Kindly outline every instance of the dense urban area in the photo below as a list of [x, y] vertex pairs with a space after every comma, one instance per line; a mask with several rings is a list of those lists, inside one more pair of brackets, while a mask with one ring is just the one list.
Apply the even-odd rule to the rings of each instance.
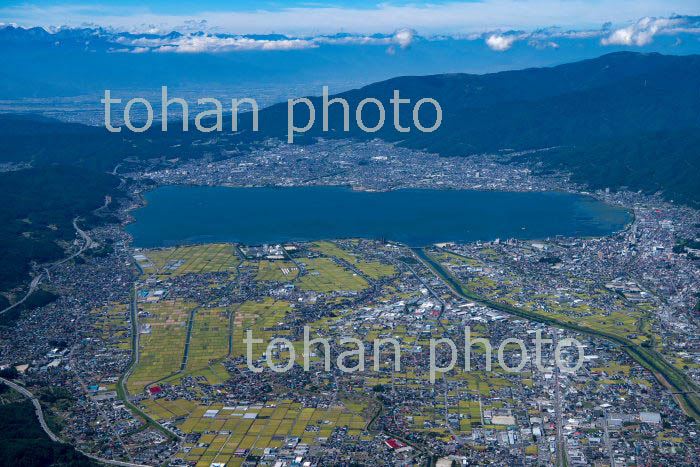
[[[35, 308], [16, 306], [1, 311], [0, 372], [3, 384], [0, 403], [18, 400], [17, 389], [34, 401], [44, 430], [88, 456], [89, 461], [118, 465], [246, 466], [385, 465], [590, 465], [616, 467], [638, 465], [696, 465], [700, 456], [700, 333], [698, 327], [700, 292], [700, 211], [628, 190], [601, 190], [589, 195], [629, 210], [634, 218], [622, 231], [600, 238], [491, 239], [472, 243], [443, 243], [414, 248], [386, 239], [339, 239], [260, 245], [214, 243], [145, 249], [135, 248], [123, 227], [132, 220], [130, 212], [143, 205], [142, 194], [154, 186], [174, 184], [244, 186], [342, 185], [371, 192], [410, 188], [584, 192], [584, 187], [570, 183], [565, 174], [543, 171], [512, 153], [445, 158], [379, 141], [322, 140], [302, 146], [272, 141], [243, 154], [186, 161], [158, 159], [125, 164], [114, 171], [128, 183], [128, 195], [115, 202], [110, 199], [94, 214], [111, 220], [84, 232], [76, 218], [74, 242], [65, 245], [67, 260], [34, 267], [33, 280], [12, 297], [17, 304], [27, 291], [58, 298]], [[583, 366], [572, 373], [553, 363], [558, 343], [571, 337], [583, 344]], [[576, 346], [561, 346], [561, 360], [571, 367], [579, 355]], [[304, 347], [306, 328], [310, 338], [324, 338], [330, 343]], [[550, 340], [537, 350], [543, 365], [535, 361], [535, 335]], [[466, 328], [472, 339], [488, 338], [492, 352], [482, 342], [467, 346]], [[246, 331], [256, 339], [248, 362]], [[440, 371], [430, 375], [431, 352]], [[525, 349], [507, 339], [523, 339]]]

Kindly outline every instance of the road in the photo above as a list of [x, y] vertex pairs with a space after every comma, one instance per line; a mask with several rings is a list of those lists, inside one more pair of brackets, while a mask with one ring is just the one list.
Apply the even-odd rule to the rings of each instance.
[[608, 451], [610, 462], [610, 467], [615, 467], [614, 453], [612, 444], [609, 433], [609, 415], [606, 408], [604, 419], [604, 433], [606, 448]]
[[27, 389], [7, 379], [0, 377], [0, 381], [1, 381], [13, 389], [30, 399], [34, 406], [37, 417], [42, 428], [52, 441], [62, 443], [61, 439], [51, 431], [45, 421], [42, 408], [37, 398]]
[[27, 292], [24, 297], [12, 305], [0, 311], [0, 315], [1, 315], [25, 302], [28, 298], [38, 287], [43, 279], [49, 275], [49, 270], [66, 262], [69, 261], [83, 253], [86, 249], [91, 248], [96, 244], [87, 234], [77, 226], [78, 216], [73, 221], [73, 225], [77, 233], [84, 239], [85, 243], [78, 251], [67, 257], [59, 261], [44, 267], [44, 271], [32, 279]]
[[[120, 444], [130, 461], [134, 460], [130, 452], [127, 448], [123, 440], [118, 431], [111, 422], [99, 403], [95, 403], [96, 406], [103, 423], [111, 429], [114, 439]], [[89, 392], [86, 384], [78, 371], [74, 371], [84, 393], [89, 395]], [[73, 347], [70, 352], [68, 357], [69, 363], [72, 368], [77, 368], [73, 358], [76, 347]]]
[[669, 390], [685, 414], [700, 422], [700, 398], [690, 397], [700, 394], [700, 390], [693, 380], [686, 374], [669, 363], [656, 351], [635, 343], [625, 337], [613, 333], [579, 325], [571, 320], [565, 321], [538, 314], [506, 304], [465, 292], [463, 287], [448, 272], [421, 249], [413, 249], [415, 256], [427, 266], [451, 291], [454, 295], [465, 298], [501, 312], [548, 325], [603, 339], [618, 345], [633, 359], [652, 372], [658, 382]]
[[[568, 451], [566, 448], [566, 443], [562, 433], [563, 419], [561, 406], [560, 381], [560, 371], [558, 361], [554, 366], [555, 404], [556, 432], [557, 465], [560, 466], [569, 465], [565, 460], [568, 460]], [[559, 330], [555, 328], [554, 333], [553, 348], [556, 348], [558, 344]]]
[[117, 392], [118, 396], [131, 411], [141, 417], [144, 421], [168, 436], [174, 440], [181, 440], [180, 436], [158, 423], [129, 401], [129, 394], [126, 388], [126, 383], [132, 372], [139, 362], [139, 342], [140, 336], [138, 322], [138, 310], [136, 300], [137, 291], [134, 287], [132, 290], [130, 308], [130, 315], [132, 338], [132, 355], [130, 363], [125, 373], [120, 376], [118, 383]]
[[128, 393], [126, 389], [125, 384], [131, 374], [133, 369], [139, 364], [139, 341], [140, 333], [138, 327], [138, 314], [136, 304], [136, 290], [134, 289], [132, 293], [130, 308], [130, 312], [132, 332], [132, 359], [131, 363], [122, 377], [120, 378], [119, 383], [121, 390], [124, 395], [124, 399], [128, 399]]
[[[0, 377], [0, 381], [28, 398], [34, 406], [36, 415], [43, 430], [52, 441], [60, 443], [63, 443], [63, 440], [53, 433], [46, 423], [43, 413], [43, 410], [39, 401], [34, 395], [34, 394], [25, 388], [7, 379]], [[91, 454], [76, 449], [84, 455], [98, 462], [105, 464], [128, 467], [150, 467], [145, 465], [100, 458]]]
[[[449, 390], [449, 384], [447, 379], [445, 373], [441, 373], [442, 379], [445, 387], [444, 396], [444, 405], [445, 407], [444, 420], [446, 427], [457, 443], [465, 444], [460, 434], [455, 431], [449, 421], [449, 404], [448, 400]], [[408, 263], [401, 264], [406, 267], [413, 275], [429, 292], [441, 305], [440, 315], [436, 319], [443, 332], [447, 332], [441, 320], [442, 315], [445, 310], [445, 302], [415, 271]]]
[[87, 249], [97, 245], [88, 235], [88, 234], [78, 227], [77, 222], [78, 218], [76, 217], [73, 221], [73, 227], [77, 232], [85, 241], [85, 243], [81, 249], [76, 253], [56, 264], [61, 264], [77, 256]]

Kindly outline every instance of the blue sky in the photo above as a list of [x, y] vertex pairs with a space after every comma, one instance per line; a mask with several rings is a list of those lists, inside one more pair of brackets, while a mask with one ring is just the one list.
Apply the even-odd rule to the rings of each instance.
[[402, 28], [413, 28], [421, 34], [464, 34], [494, 30], [531, 30], [555, 26], [567, 29], [598, 28], [604, 23], [610, 22], [618, 26], [626, 26], [644, 17], [667, 17], [671, 15], [700, 15], [700, 5], [697, 0], [488, 0], [470, 2], [441, 0], [400, 2], [377, 2], [369, 0], [337, 0], [332, 2], [251, 0], [233, 1], [200, 0], [194, 1], [152, 1], [145, 5], [143, 1], [127, 0], [108, 2], [77, 0], [58, 2], [43, 0], [14, 1], [7, 0], [0, 3], [0, 22], [18, 24], [22, 26], [78, 26], [89, 24], [111, 27], [124, 30], [157, 30], [197, 28], [216, 32], [308, 34], [340, 32], [375, 33], [379, 32], [390, 33]]
[[[453, 72], [481, 73], [536, 66], [549, 66], [626, 50], [680, 55], [700, 53], [700, 0], [482, 0], [474, 3], [441, 0], [379, 3], [367, 0], [338, 0], [333, 3], [260, 1], [154, 1], [145, 6], [142, 0], [96, 3], [83, 0], [69, 0], [58, 3], [46, 0], [0, 0], [0, 38], [7, 37], [0, 50], [4, 60], [5, 84], [10, 84], [17, 96], [42, 90], [47, 83], [34, 84], [38, 76], [58, 86], [45, 88], [58, 95], [83, 94], [90, 85], [106, 88], [146, 88], [164, 83], [175, 85], [218, 85], [223, 81], [249, 83], [269, 82], [306, 83], [321, 81], [337, 90], [395, 76]], [[36, 34], [23, 28], [44, 26], [50, 34]], [[40, 53], [47, 54], [49, 65], [33, 58]], [[151, 78], [152, 68], [160, 67], [162, 73]], [[75, 76], [85, 76], [77, 87]], [[79, 26], [93, 31], [74, 31]]]
[[[428, 4], [437, 5], [444, 4], [449, 2], [441, 0], [427, 2], [419, 1], [387, 1], [379, 2], [372, 0], [358, 0], [354, 1], [340, 0], [329, 2], [319, 2], [307, 0], [302, 1], [290, 0], [286, 1], [264, 0], [182, 0], [176, 1], [158, 0], [146, 2], [139, 0], [120, 0], [117, 6], [141, 9], [145, 6], [154, 13], [167, 14], [190, 14], [203, 11], [254, 11], [258, 10], [277, 11], [289, 8], [306, 8], [319, 6], [353, 8], [376, 8], [382, 5], [424, 5]], [[73, 1], [61, 1], [40, 0], [36, 1], [10, 1], [2, 2], [5, 6], [20, 7], [31, 5], [41, 7], [61, 6], [66, 7], [80, 6], [84, 7], [99, 6], [98, 10], [110, 5], [117, 8], [116, 2]]]

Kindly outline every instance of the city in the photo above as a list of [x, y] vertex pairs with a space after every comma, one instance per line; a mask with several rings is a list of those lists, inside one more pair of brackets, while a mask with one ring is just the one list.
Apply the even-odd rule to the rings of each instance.
[[[96, 458], [130, 464], [209, 465], [326, 465], [368, 461], [399, 465], [438, 463], [543, 465], [631, 465], [641, 459], [650, 464], [672, 460], [675, 465], [692, 465], [698, 456], [695, 388], [700, 382], [697, 323], [698, 284], [697, 251], [679, 242], [699, 236], [700, 213], [637, 193], [600, 191], [596, 197], [634, 212], [634, 220], [625, 230], [603, 238], [502, 239], [464, 244], [446, 243], [417, 249], [382, 239], [335, 239], [274, 245], [208, 244], [150, 249], [133, 248], [123, 227], [151, 184], [260, 185], [335, 184], [380, 191], [407, 187], [579, 191], [559, 174], [540, 178], [524, 165], [502, 164], [502, 156], [445, 159], [379, 142], [322, 141], [309, 147], [293, 147], [271, 142], [257, 152], [216, 162], [149, 161], [143, 172], [124, 174], [135, 179], [128, 199], [101, 212], [119, 219], [75, 239], [73, 250], [89, 245], [79, 260], [54, 266], [44, 284], [61, 295], [57, 301], [23, 315], [11, 326], [3, 327], [2, 363], [15, 369], [17, 380], [43, 400], [45, 416], [57, 435]], [[486, 367], [483, 347], [472, 345], [471, 371], [463, 371], [465, 354], [458, 344], [458, 364], [429, 383], [429, 339], [450, 338], [459, 344], [468, 325], [474, 337], [487, 337], [495, 348], [509, 337], [532, 341], [537, 333], [559, 340], [575, 338], [584, 344], [585, 360], [579, 372], [565, 373], [552, 366], [554, 346], [542, 347], [543, 372], [529, 351], [523, 368], [517, 373]], [[365, 342], [365, 372], [343, 372], [335, 364], [324, 370], [325, 351], [332, 357], [356, 347], [338, 344], [342, 336]], [[272, 372], [266, 363], [267, 342], [282, 337], [293, 343], [296, 363], [285, 373]], [[630, 349], [636, 347], [660, 356], [669, 373], [641, 364]], [[303, 326], [315, 337], [331, 338], [332, 345], [303, 354]], [[251, 346], [259, 374], [248, 369], [244, 336], [248, 330], [265, 341]], [[401, 367], [396, 371], [391, 344], [375, 354], [372, 341], [392, 338], [400, 343]], [[279, 344], [270, 349], [270, 359], [281, 366], [289, 362], [290, 347]], [[522, 357], [517, 346], [508, 345], [504, 356], [509, 367], [517, 367]], [[446, 367], [451, 357], [446, 346], [437, 347], [437, 364]], [[564, 347], [563, 359], [574, 363], [578, 352]], [[502, 305], [524, 312], [527, 318], [509, 313]], [[60, 395], [47, 396], [50, 387], [61, 387]], [[357, 355], [344, 359], [347, 366], [357, 363]], [[304, 358], [310, 358], [310, 371], [302, 369]]]
[[495, 0], [173, 1], [3, 0], [0, 13], [0, 466], [35, 467], [458, 467], [699, 467], [700, 461], [700, 6], [697, 0]]

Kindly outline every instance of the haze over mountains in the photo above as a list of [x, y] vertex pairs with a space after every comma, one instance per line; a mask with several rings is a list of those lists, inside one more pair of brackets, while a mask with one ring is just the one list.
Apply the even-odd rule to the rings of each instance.
[[[396, 76], [456, 72], [482, 73], [573, 62], [631, 48], [643, 53], [655, 51], [675, 55], [700, 53], [700, 43], [695, 32], [700, 19], [695, 17], [676, 17], [666, 20], [662, 18], [634, 23], [624, 41], [614, 36], [617, 31], [605, 25], [598, 29], [570, 31], [551, 27], [530, 32], [516, 31], [483, 32], [465, 35], [422, 35], [420, 31], [400, 29], [379, 34], [358, 34], [342, 33], [329, 35], [289, 36], [278, 34], [230, 34], [196, 31], [144, 33], [125, 32], [91, 27], [57, 29], [49, 31], [39, 27], [25, 28], [0, 24], [0, 47], [3, 51], [3, 65], [0, 69], [0, 99], [55, 98], [62, 96], [100, 96], [104, 89], [127, 90], [131, 92], [158, 91], [163, 84], [171, 88], [211, 89], [233, 88], [237, 85], [263, 84], [288, 89], [295, 84], [324, 83], [336, 92]], [[673, 32], [656, 25], [663, 22], [675, 25]], [[320, 93], [318, 84], [313, 92]]]
[[[693, 174], [700, 158], [694, 144], [700, 123], [700, 55], [672, 56], [619, 52], [593, 59], [547, 68], [535, 68], [481, 75], [451, 74], [394, 78], [336, 95], [347, 100], [350, 106], [349, 132], [343, 131], [342, 106], [332, 105], [329, 112], [329, 132], [322, 131], [321, 97], [311, 97], [316, 109], [316, 122], [305, 135], [296, 134], [295, 143], [305, 143], [316, 137], [369, 139], [377, 137], [416, 149], [421, 149], [444, 156], [468, 156], [476, 153], [553, 148], [558, 149], [533, 156], [547, 165], [573, 171], [576, 180], [596, 188], [627, 186], [634, 190], [663, 191], [669, 199], [695, 204], [700, 200], [700, 189]], [[256, 143], [268, 137], [287, 137], [287, 103], [280, 103], [261, 110], [259, 132], [252, 132], [250, 116], [239, 115], [239, 133], [231, 134], [229, 117], [222, 126], [228, 139], [215, 145], [191, 145], [192, 141], [215, 138], [216, 134], [182, 133], [177, 123], [172, 121], [166, 134], [156, 124], [142, 136], [126, 131], [113, 135], [103, 129], [46, 120], [39, 124], [32, 119], [3, 116], [0, 120], [0, 131], [8, 140], [1, 161], [33, 160], [34, 164], [73, 163], [99, 170], [111, 170], [123, 157], [164, 158], [221, 157], [225, 150]], [[443, 110], [442, 126], [434, 133], [422, 133], [414, 128], [406, 134], [393, 128], [393, 108], [389, 101], [395, 89], [412, 103], [400, 106], [399, 122], [404, 126], [412, 126], [412, 107], [419, 98], [436, 98]], [[377, 98], [385, 104], [386, 118], [383, 128], [375, 133], [367, 133], [358, 128], [354, 116], [358, 102], [367, 97]], [[363, 111], [364, 125], [371, 127], [379, 120], [376, 107], [368, 104]], [[428, 105], [421, 107], [420, 118], [424, 126], [430, 126], [435, 120], [434, 110]], [[302, 128], [309, 118], [304, 105], [296, 105], [294, 117], [297, 126]], [[591, 170], [609, 166], [616, 170]], [[199, 110], [190, 108], [191, 117]], [[610, 154], [600, 161], [599, 154]]]

